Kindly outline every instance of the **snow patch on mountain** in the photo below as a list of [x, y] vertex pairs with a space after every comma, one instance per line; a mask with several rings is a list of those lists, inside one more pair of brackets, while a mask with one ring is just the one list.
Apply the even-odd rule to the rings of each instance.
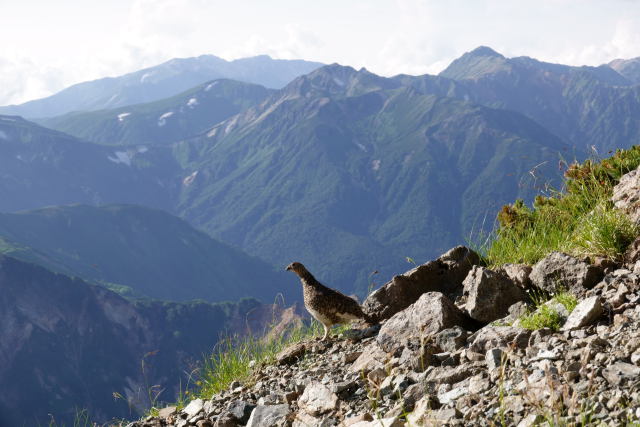
[[150, 72], [143, 74], [140, 79], [140, 82], [143, 83], [151, 77], [154, 73], [153, 72]]
[[132, 158], [128, 152], [124, 151], [119, 151], [115, 152], [115, 157], [108, 156], [108, 159], [113, 162], [117, 164], [124, 164], [128, 166], [131, 166], [131, 162]]
[[187, 105], [188, 107], [193, 108], [199, 104], [197, 98], [193, 97], [188, 100]]
[[198, 172], [197, 170], [185, 178], [183, 180], [183, 184], [184, 186], [188, 186], [193, 183], [198, 174]]
[[380, 168], [381, 164], [381, 160], [377, 159], [376, 159], [372, 161], [372, 170], [374, 171], [378, 171]]
[[175, 113], [171, 111], [161, 115], [158, 120], [158, 126], [162, 127], [163, 126], [166, 124], [166, 120], [174, 114]]
[[126, 117], [127, 117], [132, 114], [130, 112], [126, 112], [124, 113], [118, 114], [117, 117], [119, 122], [123, 122]]
[[214, 81], [216, 82], [213, 82], [207, 85], [204, 90], [207, 91], [211, 90], [212, 88], [218, 84], [218, 81]]

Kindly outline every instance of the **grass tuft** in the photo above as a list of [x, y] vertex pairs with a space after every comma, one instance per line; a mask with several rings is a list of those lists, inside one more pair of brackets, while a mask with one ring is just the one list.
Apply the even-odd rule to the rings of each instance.
[[554, 331], [558, 331], [562, 326], [564, 318], [552, 305], [548, 304], [549, 301], [554, 301], [562, 304], [570, 314], [576, 306], [578, 302], [576, 297], [567, 291], [562, 291], [550, 299], [545, 297], [541, 294], [536, 294], [535, 298], [532, 298], [534, 305], [533, 309], [519, 318], [519, 323], [522, 328], [533, 330], [548, 328]]
[[553, 251], [561, 251], [578, 256], [591, 255], [605, 256], [611, 259], [619, 259], [627, 247], [639, 234], [640, 230], [610, 203], [612, 189], [618, 183], [621, 176], [637, 168], [640, 164], [640, 147], [635, 146], [627, 150], [618, 150], [612, 157], [598, 162], [589, 159], [582, 164], [572, 164], [565, 173], [565, 187], [563, 191], [552, 191], [548, 197], [537, 196], [532, 207], [528, 207], [522, 200], [517, 200], [514, 204], [503, 206], [497, 217], [498, 224], [496, 229], [481, 249], [489, 266], [497, 266], [507, 263], [522, 263], [533, 264]]

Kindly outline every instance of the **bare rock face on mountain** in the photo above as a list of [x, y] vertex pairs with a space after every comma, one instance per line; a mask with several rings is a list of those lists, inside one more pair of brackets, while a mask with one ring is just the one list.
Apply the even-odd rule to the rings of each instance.
[[576, 295], [584, 295], [585, 291], [591, 288], [602, 279], [604, 274], [601, 268], [560, 252], [553, 252], [533, 266], [530, 278], [534, 286], [548, 292], [554, 293], [564, 288], [570, 290]]
[[462, 293], [462, 283], [472, 267], [480, 262], [478, 254], [465, 246], [457, 246], [436, 259], [419, 266], [401, 275], [396, 276], [389, 282], [371, 294], [365, 301], [363, 305], [363, 311], [373, 319], [380, 321], [389, 318], [417, 301], [420, 296], [427, 292], [440, 292], [452, 299]]
[[463, 282], [464, 288], [464, 293], [467, 297], [466, 304], [466, 308], [471, 318], [481, 322], [487, 323], [503, 317], [507, 314], [510, 306], [526, 299], [526, 293], [505, 275], [479, 266], [474, 266]]
[[633, 222], [640, 223], [640, 168], [623, 175], [618, 183], [613, 189], [613, 193], [612, 200], [616, 208], [620, 209], [628, 215]]

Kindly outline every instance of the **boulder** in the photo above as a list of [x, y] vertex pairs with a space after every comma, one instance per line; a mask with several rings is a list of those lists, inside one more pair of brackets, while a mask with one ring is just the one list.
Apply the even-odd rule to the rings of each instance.
[[640, 168], [639, 168], [626, 174], [621, 177], [618, 184], [613, 188], [612, 199], [615, 207], [626, 213], [633, 222], [640, 223]]
[[601, 268], [590, 264], [563, 253], [559, 252], [553, 252], [534, 265], [530, 277], [533, 285], [548, 292], [554, 293], [564, 288], [569, 290], [576, 295], [584, 295], [586, 289], [590, 289], [602, 279], [604, 273]]
[[505, 275], [501, 273], [490, 270], [484, 267], [474, 266], [463, 282], [464, 289], [464, 293], [467, 297], [465, 307], [471, 318], [481, 322], [488, 323], [503, 317], [508, 314], [508, 310], [510, 306], [518, 302], [526, 300], [527, 296], [525, 292]]
[[468, 322], [468, 318], [444, 294], [437, 292], [429, 292], [424, 294], [413, 304], [404, 310], [397, 313], [385, 322], [381, 328], [376, 341], [384, 351], [390, 352], [400, 347], [407, 339], [416, 339], [420, 340], [448, 328], [455, 326], [465, 326]]
[[462, 293], [462, 283], [473, 265], [479, 264], [481, 258], [472, 250], [463, 246], [457, 246], [435, 260], [430, 261], [394, 278], [369, 296], [363, 304], [363, 309], [375, 322], [387, 319], [416, 302], [421, 295], [427, 292], [441, 292], [452, 298]]
[[599, 318], [603, 311], [602, 301], [600, 296], [593, 296], [581, 301], [577, 306], [576, 306], [567, 319], [562, 328], [562, 330], [567, 331], [580, 328], [590, 324]]
[[270, 427], [274, 426], [285, 425], [290, 410], [288, 404], [279, 404], [277, 405], [259, 405], [253, 410], [249, 419], [246, 427]]

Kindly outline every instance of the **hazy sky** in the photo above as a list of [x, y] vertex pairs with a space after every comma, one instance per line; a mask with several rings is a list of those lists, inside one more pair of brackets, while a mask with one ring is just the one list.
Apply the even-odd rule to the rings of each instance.
[[480, 45], [487, 45], [508, 56], [531, 56], [542, 60], [578, 65], [597, 65], [614, 59], [640, 57], [640, 0], [232, 0], [0, 0], [0, 105], [20, 102], [48, 95], [74, 83], [106, 76], [123, 74], [173, 58], [212, 54], [228, 59], [264, 54], [277, 58], [298, 58], [363, 67], [381, 75], [438, 73], [455, 57]]

